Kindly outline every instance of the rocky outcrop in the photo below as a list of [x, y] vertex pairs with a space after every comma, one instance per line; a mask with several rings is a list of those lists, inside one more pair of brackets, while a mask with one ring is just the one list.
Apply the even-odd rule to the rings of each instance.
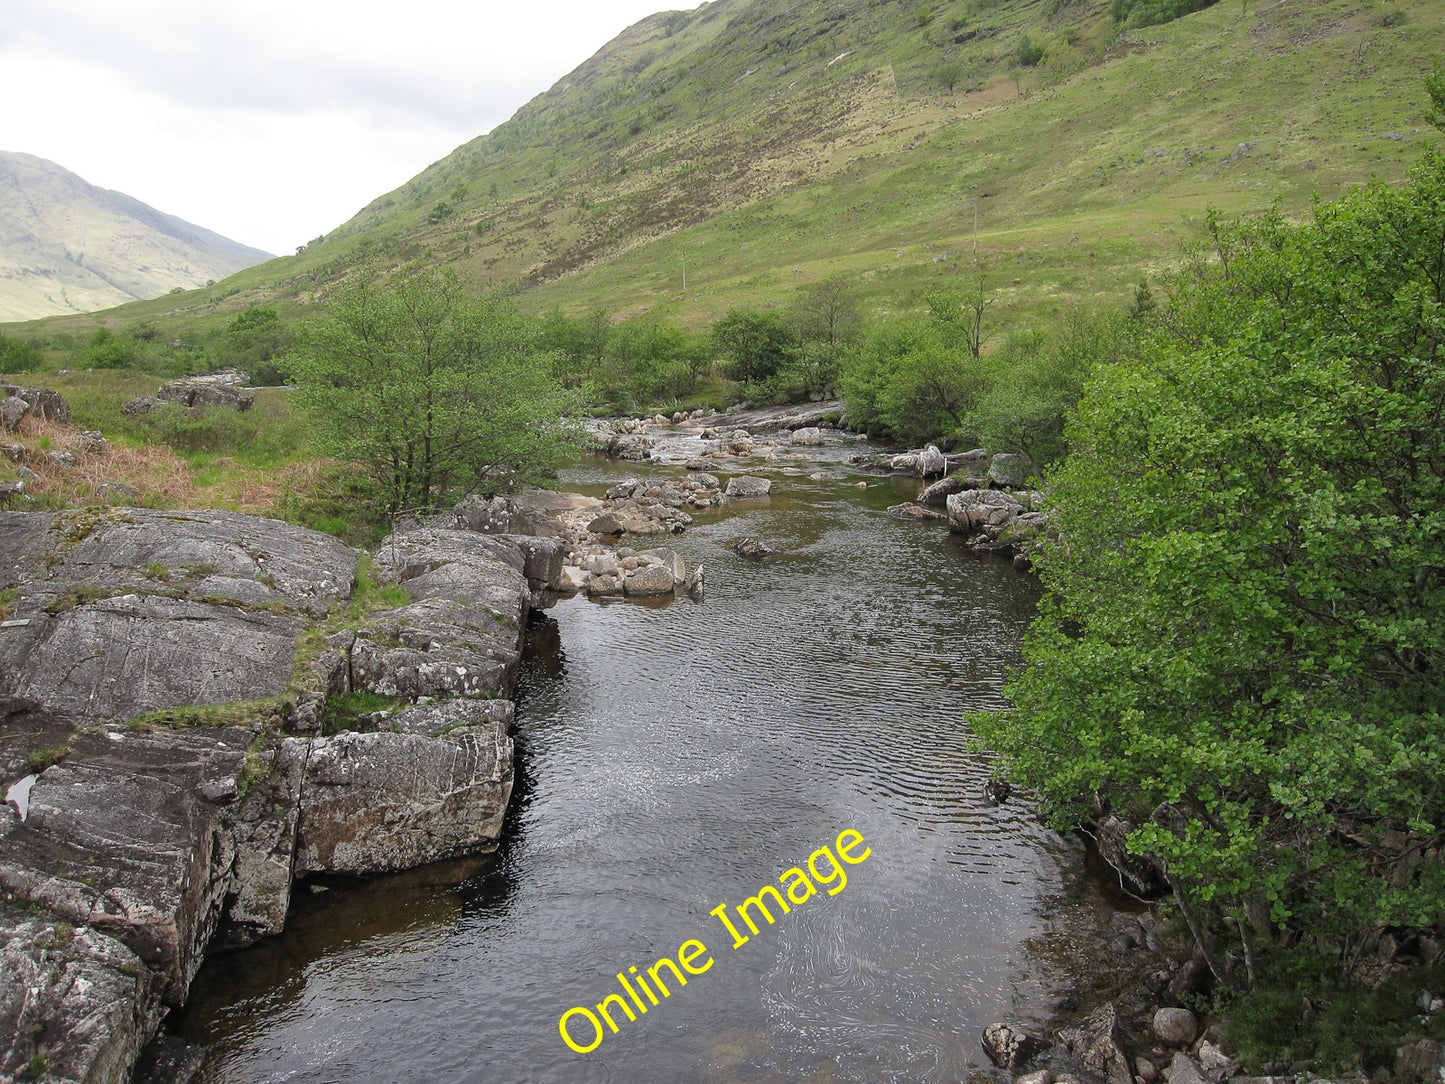
[[945, 502], [951, 530], [964, 536], [970, 546], [975, 549], [1027, 556], [1045, 539], [1048, 524], [1044, 514], [1031, 509], [1039, 494], [1017, 495], [1004, 490], [986, 489], [972, 489], [948, 495]]
[[357, 554], [331, 537], [276, 521], [217, 511], [184, 513], [117, 509], [75, 513], [0, 513], [0, 586], [15, 588], [11, 619], [0, 632], [0, 695], [24, 697], [92, 719], [127, 718], [159, 709], [279, 696], [291, 679], [297, 638], [311, 618], [350, 596]]
[[[511, 700], [525, 620], [534, 598], [558, 591], [565, 542], [555, 537], [513, 537], [426, 526], [387, 538], [372, 562], [379, 580], [400, 585], [410, 601], [327, 635], [323, 646], [298, 648], [301, 636], [349, 598], [358, 555], [333, 539], [276, 522], [219, 512], [167, 513], [118, 508], [81, 514], [0, 513], [0, 585], [11, 589], [11, 615], [0, 632], [0, 786], [17, 801], [0, 806], [0, 1028], [13, 1023], [16, 1039], [2, 1055], [0, 1079], [44, 1061], [50, 1075], [72, 1080], [122, 1080], [167, 1006], [180, 1004], [208, 946], [245, 944], [282, 929], [297, 876], [394, 870], [486, 849], [499, 834], [512, 789]], [[327, 698], [360, 690], [393, 697], [400, 708], [353, 721], [359, 731], [318, 735]], [[205, 705], [220, 705], [242, 725], [199, 728]], [[654, 558], [670, 580], [679, 563]], [[149, 714], [139, 725], [112, 721]]]
[[159, 1025], [163, 1010], [154, 978], [135, 953], [117, 939], [95, 929], [59, 921], [49, 915], [0, 904], [0, 1080], [127, 1081], [139, 1051]]
[[221, 915], [234, 853], [222, 808], [238, 797], [252, 733], [242, 730], [202, 730], [153, 733], [115, 729], [74, 734], [64, 759], [39, 774], [31, 788], [25, 819], [14, 824], [0, 842], [0, 885], [8, 899], [45, 910], [60, 921], [110, 935], [131, 948], [157, 982], [162, 998], [174, 1005], [183, 1000]]
[[163, 384], [157, 391], [156, 398], [163, 402], [175, 402], [193, 409], [207, 407], [233, 409], [239, 412], [249, 410], [254, 404], [254, 396], [233, 387], [191, 383], [186, 380]]
[[27, 387], [10, 383], [0, 382], [0, 423], [5, 431], [13, 431], [22, 419], [27, 418], [64, 425], [69, 425], [71, 418], [71, 407], [59, 393], [46, 389]]
[[[487, 706], [458, 701], [452, 720], [439, 734], [404, 732], [347, 733], [311, 740], [305, 754], [295, 860], [295, 872], [362, 873], [397, 870], [474, 853], [498, 838], [513, 782], [513, 745], [506, 722], [492, 718]], [[287, 744], [304, 744], [302, 739], [287, 739]]]

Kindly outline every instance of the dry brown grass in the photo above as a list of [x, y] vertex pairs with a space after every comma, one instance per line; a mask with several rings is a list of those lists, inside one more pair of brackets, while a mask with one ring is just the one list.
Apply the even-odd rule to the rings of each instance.
[[[214, 461], [206, 472], [209, 480], [202, 485], [185, 458], [161, 444], [124, 445], [113, 443], [103, 452], [85, 452], [79, 447], [79, 429], [29, 418], [22, 421], [17, 432], [6, 435], [7, 456], [0, 459], [0, 480], [15, 480], [22, 465], [39, 476], [27, 483], [26, 491], [49, 505], [130, 504], [148, 507], [189, 508], [218, 507], [267, 516], [283, 515], [285, 504], [302, 500], [322, 486], [327, 470], [335, 464], [329, 460], [297, 462], [273, 470], [247, 466], [225, 457]], [[79, 462], [74, 467], [52, 461], [49, 452], [70, 451]], [[106, 494], [102, 487], [118, 483], [129, 487], [136, 495]], [[19, 445], [18, 457], [10, 454]]]
[[[72, 427], [26, 418], [6, 443], [19, 446], [18, 459], [11, 453], [3, 469], [7, 475], [15, 475], [21, 465], [39, 476], [27, 485], [27, 491], [50, 501], [76, 505], [98, 501], [135, 503], [150, 506], [181, 507], [193, 502], [197, 494], [192, 471], [184, 459], [168, 448], [148, 444], [134, 447], [112, 444], [103, 452], [85, 452], [79, 446], [79, 431]], [[119, 483], [130, 487], [137, 494], [132, 499], [101, 495], [102, 486]], [[70, 451], [79, 462], [73, 467], [54, 462], [48, 453]]]

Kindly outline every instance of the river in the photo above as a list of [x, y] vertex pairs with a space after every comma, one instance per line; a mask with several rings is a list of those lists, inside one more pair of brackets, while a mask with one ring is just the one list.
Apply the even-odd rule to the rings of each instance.
[[[1023, 802], [988, 808], [981, 794], [990, 766], [970, 745], [960, 714], [1002, 705], [1001, 686], [1038, 597], [1032, 577], [962, 550], [941, 525], [901, 523], [883, 510], [918, 493], [917, 481], [854, 474], [840, 444], [774, 478], [774, 496], [707, 515], [672, 542], [692, 566], [707, 565], [707, 601], [648, 605], [568, 599], [532, 622], [518, 700], [519, 779], [504, 844], [494, 858], [301, 894], [286, 935], [258, 947], [208, 961], [170, 1030], [209, 1049], [201, 1081], [629, 1081], [957, 1081], [984, 1064], [979, 1031], [995, 1019], [1045, 1026], [1077, 986], [1092, 987], [1111, 966], [1104, 945], [1120, 917], [1086, 873], [1079, 844], [1042, 830]], [[564, 1045], [558, 1019], [575, 1006], [594, 1010], [633, 968], [657, 968], [671, 992], [634, 1021], [608, 1002], [619, 1028], [584, 1055]], [[813, 861], [815, 894], [751, 932], [732, 909], [850, 829], [862, 836], [853, 864]], [[564, 476], [566, 487], [596, 493], [623, 475], [666, 477], [681, 468], [584, 462]], [[730, 543], [750, 534], [779, 551], [760, 565], [733, 556]], [[682, 986], [658, 958], [676, 959], [688, 940], [704, 944]], [[579, 1012], [568, 1025], [577, 1045], [593, 1044], [594, 1026]], [[723, 904], [747, 941], [738, 946], [712, 911]]]

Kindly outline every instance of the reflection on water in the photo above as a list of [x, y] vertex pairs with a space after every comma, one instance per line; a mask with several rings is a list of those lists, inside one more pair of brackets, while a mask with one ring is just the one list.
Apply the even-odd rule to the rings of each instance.
[[[672, 544], [708, 573], [708, 600], [655, 607], [570, 600], [531, 623], [518, 719], [519, 783], [503, 848], [478, 869], [372, 881], [305, 900], [282, 939], [210, 964], [176, 1031], [210, 1047], [206, 1081], [333, 1081], [955, 1081], [983, 1062], [978, 1032], [994, 1018], [1042, 1022], [1107, 929], [1113, 913], [1086, 881], [1078, 848], [1041, 830], [1021, 805], [986, 808], [980, 798], [989, 763], [968, 749], [961, 712], [1001, 706], [1000, 686], [1037, 598], [1032, 579], [960, 550], [941, 527], [893, 521], [882, 509], [917, 494], [917, 482], [813, 478], [775, 475], [774, 496], [703, 517]], [[848, 828], [861, 832], [872, 853], [836, 895], [815, 895], [735, 949], [711, 909], [740, 903]], [[558, 1017], [620, 991], [616, 973], [651, 966], [691, 938], [705, 942], [714, 965], [582, 1056], [562, 1044]], [[610, 485], [622, 472], [598, 459], [565, 480], [580, 488]], [[729, 544], [750, 534], [780, 552], [759, 566], [734, 557]], [[666, 476], [673, 469], [643, 465], [634, 474]]]

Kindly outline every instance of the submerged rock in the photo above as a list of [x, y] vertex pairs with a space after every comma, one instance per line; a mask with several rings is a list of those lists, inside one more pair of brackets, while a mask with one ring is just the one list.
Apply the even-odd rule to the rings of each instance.
[[732, 546], [733, 551], [740, 557], [753, 562], [760, 562], [774, 553], [774, 550], [756, 538], [742, 538]]

